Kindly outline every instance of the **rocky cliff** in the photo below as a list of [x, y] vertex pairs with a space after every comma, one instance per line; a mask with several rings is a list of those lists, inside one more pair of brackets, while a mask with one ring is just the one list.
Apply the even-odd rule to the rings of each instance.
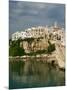
[[[48, 40], [43, 38], [42, 39], [38, 39], [28, 40], [24, 40], [21, 45], [21, 47], [23, 47], [25, 51], [25, 53], [29, 53], [38, 51], [39, 50], [46, 50], [48, 48], [49, 44]], [[64, 68], [65, 66], [65, 59], [64, 54], [65, 56], [64, 50], [65, 52], [65, 48], [66, 47], [62, 46], [61, 42], [57, 41], [51, 41], [51, 40], [49, 41], [53, 44], [55, 44], [55, 50], [52, 54], [56, 57], [56, 62], [57, 60], [58, 65], [60, 68]]]
[[22, 42], [22, 46], [20, 47], [23, 47], [26, 53], [35, 52], [38, 50], [40, 50], [47, 49], [48, 45], [49, 45], [47, 40], [43, 38], [44, 39], [35, 39], [31, 41], [26, 41], [26, 40]]

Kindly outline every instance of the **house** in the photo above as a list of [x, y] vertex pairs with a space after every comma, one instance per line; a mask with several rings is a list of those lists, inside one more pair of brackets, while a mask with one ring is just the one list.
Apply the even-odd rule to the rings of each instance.
[[20, 32], [16, 31], [18, 32], [13, 33], [12, 36], [12, 41], [17, 40], [21, 37]]
[[41, 37], [45, 37], [45, 35], [48, 35], [48, 27], [38, 26], [39, 27], [35, 27], [29, 28], [25, 30], [27, 35], [27, 37], [31, 37], [36, 38]]

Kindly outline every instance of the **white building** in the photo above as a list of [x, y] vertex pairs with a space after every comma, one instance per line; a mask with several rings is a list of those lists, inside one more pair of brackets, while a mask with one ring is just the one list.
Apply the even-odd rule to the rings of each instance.
[[16, 31], [18, 32], [13, 33], [12, 36], [12, 41], [17, 40], [21, 37], [20, 32]]
[[26, 38], [26, 32], [20, 31], [22, 32], [16, 32], [12, 34], [12, 41], [17, 40], [20, 38], [22, 39]]
[[60, 27], [59, 28], [56, 22], [53, 27], [52, 25], [51, 29], [50, 27], [50, 32], [48, 33], [52, 34], [52, 39], [55, 40], [60, 40], [63, 44], [64, 40], [65, 32], [64, 33], [64, 28]]
[[21, 30], [20, 35], [21, 39], [23, 39], [27, 37], [26, 34], [26, 32], [22, 31]]
[[12, 40], [18, 40], [19, 38], [23, 39], [28, 38], [33, 38], [31, 37], [36, 38], [42, 37], [45, 38], [50, 38], [50, 36], [48, 35], [52, 34], [52, 39], [55, 40], [61, 40], [59, 41], [64, 42], [65, 38], [64, 40], [65, 33], [64, 32], [64, 28], [59, 27], [55, 21], [54, 26], [52, 26], [48, 28], [47, 26], [43, 26], [33, 27], [29, 28], [24, 31], [18, 32], [14, 32], [16, 33], [12, 34]]
[[31, 37], [36, 38], [41, 37], [45, 37], [45, 35], [48, 35], [48, 27], [47, 27], [37, 26], [39, 27], [35, 27], [29, 28], [25, 30], [27, 35], [27, 37]]
[[26, 38], [30, 38], [33, 37], [31, 32], [31, 28], [29, 28], [25, 30], [26, 34]]
[[32, 38], [44, 37], [48, 37], [49, 36], [48, 33], [49, 35], [48, 31], [48, 27], [46, 26], [47, 27], [39, 26], [37, 27], [33, 27], [29, 28], [24, 31], [18, 32], [14, 32], [16, 33], [12, 34], [12, 40], [18, 40], [19, 38], [24, 39], [25, 38], [29, 38], [34, 37]]

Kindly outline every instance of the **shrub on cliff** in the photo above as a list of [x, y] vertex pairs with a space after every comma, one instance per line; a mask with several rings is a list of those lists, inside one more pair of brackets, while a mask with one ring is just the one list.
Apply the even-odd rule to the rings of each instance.
[[14, 46], [16, 47], [10, 47], [9, 50], [9, 56], [20, 56], [24, 55], [24, 49], [23, 49], [19, 47], [18, 47]]
[[46, 52], [45, 48], [44, 50], [40, 50], [36, 51], [36, 54], [41, 54], [46, 53]]
[[26, 38], [21, 41], [26, 41], [31, 44], [31, 42], [35, 39], [31, 37], [32, 38]]
[[23, 53], [25, 53], [23, 48], [20, 47], [20, 41], [18, 39], [17, 41], [13, 41], [11, 46], [9, 48], [9, 56], [21, 56], [25, 54]]
[[50, 44], [48, 47], [47, 51], [49, 52], [47, 53], [50, 53], [54, 51], [55, 49], [55, 44]]

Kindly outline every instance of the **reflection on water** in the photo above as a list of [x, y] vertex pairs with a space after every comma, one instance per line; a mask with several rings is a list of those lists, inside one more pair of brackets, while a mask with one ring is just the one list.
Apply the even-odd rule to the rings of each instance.
[[12, 87], [13, 89], [20, 88], [28, 88], [39, 87], [54, 86], [60, 86], [65, 85], [65, 80], [64, 71], [61, 71], [57, 68], [49, 64], [48, 64], [45, 62], [33, 60], [26, 61], [26, 62], [18, 60], [19, 61], [15, 61], [15, 60], [9, 63], [9, 86], [10, 90]]

